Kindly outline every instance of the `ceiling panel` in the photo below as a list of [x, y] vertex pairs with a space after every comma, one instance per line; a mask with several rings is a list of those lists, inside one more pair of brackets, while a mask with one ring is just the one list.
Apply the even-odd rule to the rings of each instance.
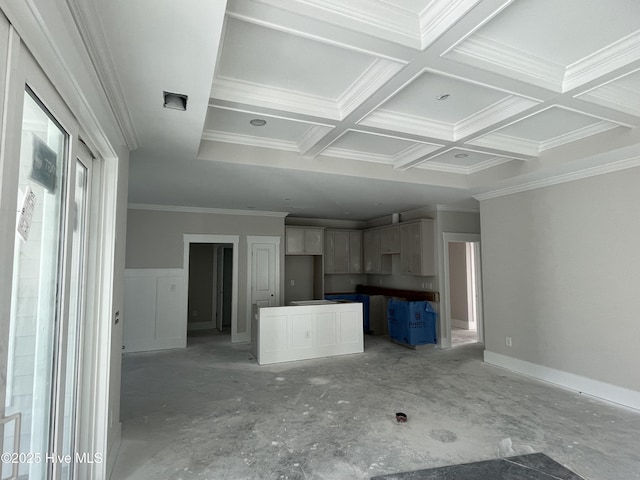
[[343, 135], [328, 148], [323, 151], [323, 155], [343, 157], [367, 161], [387, 163], [394, 163], [397, 159], [406, 155], [417, 157], [437, 150], [441, 146], [401, 138], [358, 131], [350, 130]]
[[426, 9], [428, 5], [432, 3], [432, 0], [380, 0], [381, 2], [398, 8], [403, 9], [416, 14], [420, 14], [422, 12]]
[[219, 76], [275, 88], [294, 91], [336, 100], [349, 86], [374, 60], [371, 56], [287, 33], [228, 17], [219, 66], [217, 72]]
[[[497, 90], [452, 77], [431, 72], [424, 72], [399, 92], [381, 107], [382, 110], [432, 119], [447, 123], [454, 124], [507, 97], [508, 94]], [[445, 100], [437, 100], [441, 95], [449, 95]]]
[[470, 144], [488, 147], [492, 146], [499, 148], [506, 145], [514, 151], [529, 154], [536, 155], [545, 150], [577, 140], [618, 127], [619, 125], [560, 107], [552, 107], [506, 126], [480, 138], [473, 140]]
[[455, 148], [429, 158], [427, 161], [417, 165], [417, 168], [455, 172], [468, 174], [473, 173], [482, 169], [499, 165], [508, 162], [515, 160], [508, 157], [502, 157], [487, 153], [465, 149]]
[[615, 109], [640, 118], [640, 71], [636, 71], [608, 83], [599, 86], [585, 93], [578, 96], [578, 98], [600, 105]]
[[640, 29], [640, 3], [636, 0], [537, 0], [533, 1], [515, 1], [502, 13], [476, 33], [528, 54], [533, 55], [559, 65], [567, 66], [615, 42]]
[[[213, 106], [209, 108], [205, 125], [205, 131], [211, 131], [231, 133], [250, 136], [269, 138], [294, 142], [298, 141], [310, 127], [309, 124], [282, 118], [267, 116], [259, 114], [228, 109]], [[264, 126], [254, 126], [249, 122], [254, 119], [261, 119], [267, 122]]]
[[537, 0], [513, 2], [471, 35], [462, 40], [445, 54], [449, 58], [500, 73], [559, 92], [566, 92], [586, 84], [640, 59], [640, 2], [633, 0], [614, 0], [605, 2], [601, 0]]

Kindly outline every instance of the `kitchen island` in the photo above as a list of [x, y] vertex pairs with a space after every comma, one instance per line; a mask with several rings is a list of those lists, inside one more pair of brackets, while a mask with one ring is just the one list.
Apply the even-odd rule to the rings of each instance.
[[348, 354], [360, 353], [364, 351], [362, 303], [322, 301], [296, 302], [296, 305], [276, 307], [256, 307], [253, 317], [253, 352], [259, 365]]

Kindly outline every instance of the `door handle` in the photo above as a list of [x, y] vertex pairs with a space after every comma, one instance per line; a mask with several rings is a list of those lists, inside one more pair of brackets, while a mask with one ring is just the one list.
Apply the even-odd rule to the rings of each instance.
[[[0, 418], [0, 425], [5, 425], [11, 422], [11, 421], [15, 421], [14, 434], [14, 440], [13, 445], [14, 455], [19, 456], [20, 452], [21, 419], [21, 412], [16, 413], [5, 417]], [[20, 462], [16, 461], [12, 463], [12, 469], [11, 476], [1, 479], [4, 480], [17, 480], [18, 476], [19, 463]]]

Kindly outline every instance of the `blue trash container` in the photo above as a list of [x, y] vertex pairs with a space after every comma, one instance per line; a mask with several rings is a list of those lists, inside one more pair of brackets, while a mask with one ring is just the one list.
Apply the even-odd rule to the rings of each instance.
[[393, 299], [389, 301], [387, 314], [389, 333], [390, 338], [397, 342], [412, 346], [437, 343], [436, 334], [436, 312], [428, 301], [415, 301], [411, 302], [397, 299]]

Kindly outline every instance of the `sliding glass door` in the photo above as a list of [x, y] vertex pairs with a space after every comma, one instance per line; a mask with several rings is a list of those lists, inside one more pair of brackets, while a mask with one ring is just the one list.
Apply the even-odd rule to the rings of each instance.
[[74, 119], [24, 47], [21, 52], [21, 63], [15, 71], [25, 73], [21, 92], [11, 92], [16, 112], [8, 121], [20, 121], [14, 135], [3, 138], [3, 147], [16, 156], [6, 155], [2, 170], [2, 187], [14, 189], [16, 218], [6, 217], [13, 233], [13, 262], [5, 262], [11, 266], [7, 290], [10, 301], [9, 323], [2, 326], [6, 351], [6, 364], [0, 378], [4, 396], [0, 442], [3, 451], [1, 478], [42, 479], [73, 479], [77, 462], [93, 460], [77, 451], [76, 444], [83, 336], [85, 322], [86, 266], [91, 195], [91, 156], [71, 133], [79, 131]]

